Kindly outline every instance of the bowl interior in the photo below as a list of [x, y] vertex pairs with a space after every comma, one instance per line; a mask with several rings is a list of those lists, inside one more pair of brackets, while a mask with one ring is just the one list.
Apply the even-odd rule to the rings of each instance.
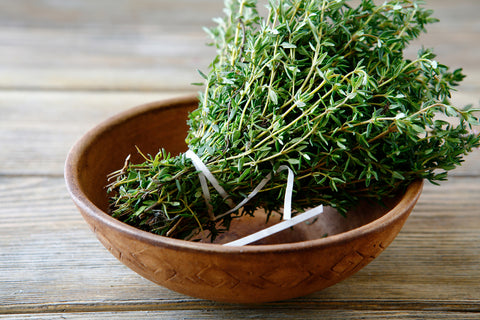
[[[134, 108], [118, 115], [106, 121], [86, 134], [72, 150], [67, 161], [66, 173], [71, 175], [67, 180], [77, 180], [76, 186], [79, 190], [70, 191], [83, 199], [79, 202], [90, 203], [104, 212], [108, 212], [108, 197], [105, 186], [109, 183], [106, 175], [123, 167], [125, 159], [130, 154], [132, 162], [143, 162], [142, 158], [137, 151], [136, 146], [145, 154], [156, 154], [161, 147], [173, 154], [177, 154], [187, 149], [184, 141], [188, 128], [186, 121], [189, 112], [196, 108], [198, 100], [194, 97], [187, 97], [157, 103], [153, 103]], [[254, 244], [273, 244], [294, 242], [317, 239], [345, 232], [367, 224], [383, 216], [401, 200], [401, 195], [387, 200], [384, 206], [374, 203], [363, 202], [356, 208], [343, 216], [338, 213], [334, 209], [326, 207], [323, 214], [308, 221], [259, 241]], [[218, 237], [215, 243], [226, 243], [264, 228], [266, 219], [263, 211], [259, 211], [254, 217], [245, 217], [234, 219], [230, 231]], [[268, 226], [279, 221], [279, 214], [270, 218]]]
[[67, 161], [66, 173], [73, 170], [71, 179], [77, 179], [79, 189], [77, 194], [84, 194], [87, 200], [104, 212], [108, 212], [108, 197], [105, 186], [108, 184], [107, 175], [123, 167], [126, 158], [129, 154], [133, 163], [143, 162], [141, 155], [137, 152], [137, 147], [145, 154], [156, 154], [162, 147], [174, 155], [186, 150], [185, 139], [188, 128], [186, 121], [189, 112], [196, 107], [197, 100], [191, 96], [190, 98], [178, 99], [164, 102], [160, 105], [153, 103], [133, 108], [107, 120], [87, 133], [73, 148]]
[[[344, 215], [340, 214], [336, 209], [324, 206], [323, 213], [316, 217], [287, 229], [256, 241], [251, 245], [262, 245], [286, 243], [290, 243], [317, 239], [343, 233], [365, 225], [376, 220], [384, 215], [388, 212], [400, 201], [400, 197], [398, 196], [386, 201], [383, 207], [376, 202], [369, 203], [364, 201]], [[275, 224], [281, 222], [281, 216], [273, 214], [267, 219], [267, 216], [263, 210], [256, 210], [254, 217], [248, 216], [244, 216], [234, 219], [231, 224], [229, 231], [219, 235], [213, 243], [222, 244], [236, 240]], [[203, 242], [210, 242], [209, 238], [208, 240], [200, 240]]]

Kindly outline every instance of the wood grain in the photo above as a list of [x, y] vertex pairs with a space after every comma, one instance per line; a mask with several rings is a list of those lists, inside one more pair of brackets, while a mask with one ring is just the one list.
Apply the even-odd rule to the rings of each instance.
[[[209, 40], [201, 27], [213, 25], [212, 18], [221, 15], [222, 2], [213, 0], [189, 1], [163, 1], [161, 5], [149, 0], [116, 2], [112, 0], [104, 0], [98, 3], [94, 2], [69, 1], [68, 5], [58, 2], [22, 0], [18, 1], [2, 1], [0, 11], [0, 88], [8, 89], [47, 90], [137, 90], [143, 91], [174, 90], [190, 90], [190, 83], [200, 81], [196, 69], [205, 70], [213, 57], [214, 49], [205, 45]], [[480, 5], [476, 0], [463, 0], [452, 5], [448, 0], [435, 0], [428, 4], [442, 22], [429, 26], [429, 32], [413, 43], [407, 54], [412, 57], [422, 45], [435, 48], [439, 61], [456, 68], [463, 67], [469, 75], [462, 87], [462, 91], [480, 87], [478, 56], [480, 45], [478, 38], [479, 21], [477, 15]], [[469, 102], [478, 103], [478, 98]]]
[[[306, 297], [276, 303], [244, 306], [218, 303], [190, 298], [153, 284], [130, 271], [103, 248], [83, 221], [67, 194], [62, 176], [65, 157], [72, 144], [90, 128], [113, 114], [142, 103], [198, 91], [189, 83], [201, 81], [196, 70], [207, 68], [215, 50], [204, 45], [208, 40], [200, 27], [212, 24], [212, 18], [221, 14], [222, 1], [214, 0], [137, 1], [121, 0], [84, 1], [20, 0], [0, 2], [0, 319], [102, 319], [107, 318], [130, 319], [235, 319], [239, 318], [300, 319], [480, 319], [480, 176], [480, 150], [474, 150], [462, 167], [454, 171], [449, 181], [438, 187], [427, 184], [420, 201], [400, 234], [390, 247], [369, 265], [354, 276], [339, 284]], [[420, 46], [434, 47], [439, 61], [455, 68], [463, 66], [467, 77], [452, 98], [455, 104], [480, 106], [480, 18], [480, 2], [476, 0], [431, 0], [427, 4], [442, 21], [429, 27], [429, 32], [413, 43], [406, 55], [413, 56]]]
[[205, 45], [209, 41], [201, 26], [213, 26], [212, 18], [221, 14], [222, 2], [211, 0], [188, 1], [164, 1], [160, 4], [150, 0], [132, 1], [122, 1], [104, 0], [98, 2], [69, 1], [67, 5], [59, 1], [2, 1], [0, 5], [0, 88], [10, 89], [45, 90], [130, 90], [149, 91], [191, 89], [190, 83], [201, 81], [196, 69], [205, 70], [210, 62], [214, 49]]
[[3, 149], [0, 153], [0, 175], [51, 175], [62, 176], [65, 158], [70, 148], [86, 131], [114, 114], [137, 105], [153, 101], [186, 94], [185, 92], [152, 92], [148, 93], [136, 92], [100, 92], [34, 91], [27, 94], [23, 91], [2, 91], [0, 95], [0, 145]]
[[[153, 284], [135, 274], [116, 260], [97, 241], [71, 203], [61, 178], [41, 177], [13, 177], [1, 179], [0, 198], [3, 219], [0, 228], [0, 270], [8, 271], [0, 273], [0, 313], [37, 312], [69, 310], [69, 312], [119, 310], [164, 310], [188, 308], [233, 308], [233, 305], [212, 303], [183, 296]], [[480, 274], [477, 267], [480, 263], [480, 220], [474, 208], [480, 207], [479, 188], [475, 178], [456, 178], [442, 186], [443, 206], [437, 202], [442, 196], [435, 190], [439, 187], [427, 185], [417, 207], [400, 234], [391, 246], [367, 267], [342, 283], [307, 297], [276, 304], [267, 304], [273, 308], [281, 308], [290, 305], [304, 308], [325, 309], [340, 309], [349, 308], [367, 310], [397, 309], [418, 311], [429, 308], [441, 310], [475, 310], [480, 312], [480, 292], [471, 284], [480, 283]], [[457, 212], [445, 209], [440, 212], [439, 207], [456, 207], [456, 203], [469, 203]], [[461, 194], [463, 199], [453, 199]]]
[[478, 315], [474, 313], [428, 311], [367, 311], [345, 310], [318, 310], [314, 309], [300, 310], [291, 310], [285, 309], [275, 310], [269, 309], [237, 310], [214, 310], [209, 309], [201, 311], [195, 310], [184, 310], [180, 315], [178, 311], [139, 311], [84, 313], [80, 312], [76, 313], [67, 313], [23, 314], [19, 316], [0, 316], [0, 320], [7, 318], [12, 320], [16, 319], [20, 320], [29, 319], [45, 320], [66, 319], [104, 319], [108, 318], [121, 319], [179, 319], [253, 319], [318, 319], [318, 317], [335, 320], [382, 319], [433, 319], [440, 320], [447, 319], [452, 320], [459, 319], [463, 320], [478, 319]]

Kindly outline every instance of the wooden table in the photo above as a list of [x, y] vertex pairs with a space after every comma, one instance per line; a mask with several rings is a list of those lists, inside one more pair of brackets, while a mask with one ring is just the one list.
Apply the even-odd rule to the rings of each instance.
[[[203, 45], [207, 40], [200, 26], [212, 25], [211, 18], [221, 14], [221, 0], [116, 1], [112, 0], [80, 1], [17, 0], [0, 2], [0, 319], [86, 319], [116, 318], [127, 319], [159, 318], [163, 319], [250, 318], [340, 319], [387, 318], [480, 319], [480, 150], [476, 150], [442, 187], [426, 185], [421, 199], [399, 236], [385, 252], [368, 266], [344, 282], [312, 295], [288, 301], [249, 306], [210, 302], [181, 295], [151, 283], [129, 270], [104, 249], [87, 227], [68, 196], [63, 179], [64, 160], [71, 145], [88, 129], [111, 115], [141, 103], [196, 92], [190, 83], [200, 81], [196, 68], [206, 70], [214, 49]], [[430, 32], [414, 44], [411, 54], [422, 44], [435, 47], [440, 61], [453, 67], [463, 66], [468, 76], [452, 100], [461, 105], [472, 103], [478, 106], [480, 97], [480, 0], [431, 0], [429, 5], [442, 21], [430, 27]]]

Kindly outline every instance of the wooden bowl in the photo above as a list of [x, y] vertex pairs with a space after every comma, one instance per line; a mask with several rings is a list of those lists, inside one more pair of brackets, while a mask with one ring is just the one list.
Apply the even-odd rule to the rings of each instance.
[[[120, 261], [142, 276], [156, 283], [181, 293], [196, 297], [226, 302], [255, 303], [281, 300], [306, 295], [332, 285], [355, 273], [379, 255], [396, 237], [420, 195], [423, 185], [422, 181], [413, 182], [404, 194], [389, 201], [386, 207], [364, 203], [344, 217], [329, 209], [314, 222], [306, 223], [266, 239], [259, 244], [240, 247], [231, 247], [218, 244], [192, 242], [164, 237], [145, 232], [116, 220], [107, 214], [108, 200], [105, 187], [107, 174], [121, 168], [127, 155], [131, 153], [133, 161], [142, 161], [135, 150], [136, 145], [145, 153], [155, 154], [162, 147], [175, 154], [186, 150], [184, 139], [188, 128], [186, 123], [187, 113], [197, 106], [196, 97], [187, 97], [143, 105], [129, 110], [109, 119], [90, 131], [77, 142], [68, 155], [65, 168], [65, 179], [72, 198], [85, 220], [103, 245]], [[218, 240], [222, 242], [263, 227], [263, 221], [261, 217], [254, 219], [243, 219], [236, 221], [231, 232]]]

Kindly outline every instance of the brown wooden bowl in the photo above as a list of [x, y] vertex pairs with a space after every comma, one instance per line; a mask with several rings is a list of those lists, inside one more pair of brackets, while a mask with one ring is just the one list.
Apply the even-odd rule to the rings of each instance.
[[[344, 279], [361, 269], [382, 252], [393, 240], [400, 230], [419, 197], [423, 186], [423, 181], [416, 181], [409, 186], [406, 193], [388, 201], [387, 207], [364, 203], [344, 217], [332, 210], [326, 210], [315, 223], [301, 225], [266, 239], [261, 244], [238, 247], [227, 247], [220, 244], [202, 243], [173, 239], [145, 232], [116, 220], [107, 214], [108, 198], [105, 187], [107, 174], [121, 168], [127, 155], [131, 153], [133, 161], [142, 161], [135, 150], [136, 145], [145, 153], [156, 154], [160, 146], [175, 154], [186, 150], [184, 139], [188, 128], [186, 123], [187, 113], [196, 107], [198, 101], [194, 96], [141, 105], [109, 119], [90, 131], [77, 142], [70, 152], [66, 161], [65, 176], [67, 186], [73, 200], [88, 224], [103, 245], [120, 261], [147, 279], [173, 290], [195, 297], [228, 302], [253, 303], [281, 300], [305, 295], [330, 286]], [[263, 227], [263, 220], [253, 219], [237, 220], [231, 232], [218, 240], [222, 242]]]

